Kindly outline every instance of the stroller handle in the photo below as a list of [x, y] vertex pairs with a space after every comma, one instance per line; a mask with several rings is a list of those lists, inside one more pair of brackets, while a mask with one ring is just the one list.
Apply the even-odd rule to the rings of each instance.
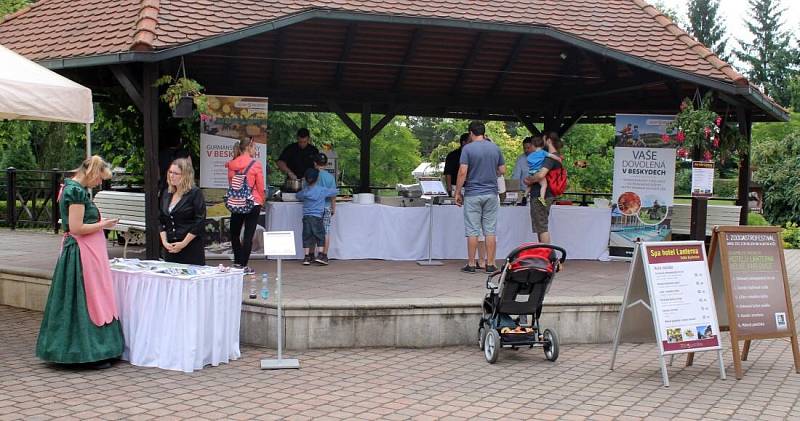
[[561, 247], [545, 243], [533, 243], [520, 246], [515, 249], [508, 255], [507, 259], [510, 261], [515, 259], [517, 255], [524, 251], [529, 249], [540, 248], [548, 248], [557, 251], [560, 255], [558, 259], [560, 263], [564, 263], [567, 255], [566, 250]]

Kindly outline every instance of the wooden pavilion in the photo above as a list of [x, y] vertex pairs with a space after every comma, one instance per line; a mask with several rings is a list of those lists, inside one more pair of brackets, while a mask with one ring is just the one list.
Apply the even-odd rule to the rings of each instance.
[[[0, 43], [97, 91], [120, 85], [143, 115], [147, 220], [157, 221], [158, 146], [159, 142], [158, 91], [152, 84], [161, 74], [173, 74], [183, 59], [189, 76], [204, 85], [208, 93], [270, 97], [270, 110], [335, 112], [361, 141], [360, 189], [369, 189], [370, 140], [396, 115], [409, 115], [520, 121], [535, 133], [535, 124], [564, 133], [577, 122], [612, 122], [616, 113], [675, 114], [681, 99], [698, 91], [714, 91], [716, 111], [739, 123], [740, 131], [749, 139], [752, 121], [788, 121], [788, 113], [737, 72], [643, 0], [556, 0], [490, 1], [410, 0], [387, 2], [378, 0], [280, 1], [229, 0], [42, 0], [0, 21]], [[742, 206], [742, 223], [746, 223], [750, 157], [741, 154], [738, 203]], [[156, 257], [159, 248], [156, 222], [148, 225], [147, 256]], [[371, 125], [371, 114], [384, 115], [378, 124]], [[361, 113], [360, 125], [346, 114]]]

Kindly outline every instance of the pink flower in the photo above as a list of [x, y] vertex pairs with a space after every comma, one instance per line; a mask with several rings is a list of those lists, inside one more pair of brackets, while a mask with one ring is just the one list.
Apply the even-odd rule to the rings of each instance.
[[703, 156], [705, 161], [711, 161], [713, 157], [712, 153], [710, 151], [706, 150]]
[[718, 116], [717, 117], [715, 120], [715, 125], [719, 127], [720, 126], [722, 121], [722, 117]]
[[665, 134], [664, 133], [661, 137], [663, 142], [665, 143], [669, 143], [670, 142], [670, 138], [669, 135]]
[[709, 137], [711, 133], [711, 129], [709, 127], [705, 127], [704, 129], [704, 133], [706, 138], [710, 138]]
[[715, 137], [712, 143], [714, 148], [719, 148], [720, 142], [720, 141], [719, 137]]
[[678, 142], [682, 143], [685, 141], [686, 137], [685, 133], [683, 131], [679, 131], [676, 137]]
[[207, 115], [209, 114], [201, 113], [200, 116], [200, 120], [205, 122], [211, 120], [211, 116]]
[[677, 151], [677, 155], [682, 158], [686, 158], [688, 155], [688, 151], [684, 148], [679, 148]]
[[680, 106], [680, 110], [683, 111], [687, 108], [688, 108], [688, 105], [686, 101], [685, 101], [683, 102], [682, 102]]

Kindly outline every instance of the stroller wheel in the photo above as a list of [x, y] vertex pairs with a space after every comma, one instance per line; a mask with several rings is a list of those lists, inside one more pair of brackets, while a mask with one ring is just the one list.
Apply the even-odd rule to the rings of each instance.
[[485, 339], [484, 348], [484, 352], [486, 360], [491, 364], [495, 363], [498, 359], [501, 346], [501, 341], [499, 333], [494, 329], [489, 329]]
[[550, 361], [556, 361], [559, 355], [559, 340], [555, 330], [545, 329], [543, 333], [543, 338], [545, 342], [544, 346], [543, 346], [546, 359]]
[[484, 350], [485, 343], [487, 334], [486, 333], [486, 329], [482, 324], [478, 331], [479, 335], [479, 338], [478, 343], [480, 350]]

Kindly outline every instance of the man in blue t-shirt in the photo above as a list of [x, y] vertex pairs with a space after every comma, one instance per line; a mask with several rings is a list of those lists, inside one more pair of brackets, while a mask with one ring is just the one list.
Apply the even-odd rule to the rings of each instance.
[[[478, 238], [482, 233], [486, 238], [487, 257], [486, 273], [491, 273], [497, 270], [495, 257], [496, 251], [496, 225], [499, 208], [498, 185], [497, 181], [498, 175], [505, 175], [506, 168], [503, 156], [498, 146], [488, 140], [485, 136], [485, 124], [479, 121], [472, 121], [469, 126], [469, 132], [470, 142], [463, 147], [461, 157], [455, 192], [456, 205], [464, 207], [465, 234], [467, 238], [468, 260], [467, 265], [461, 270], [468, 273], [476, 273], [474, 257], [478, 243]], [[464, 190], [462, 196], [462, 186]]]

